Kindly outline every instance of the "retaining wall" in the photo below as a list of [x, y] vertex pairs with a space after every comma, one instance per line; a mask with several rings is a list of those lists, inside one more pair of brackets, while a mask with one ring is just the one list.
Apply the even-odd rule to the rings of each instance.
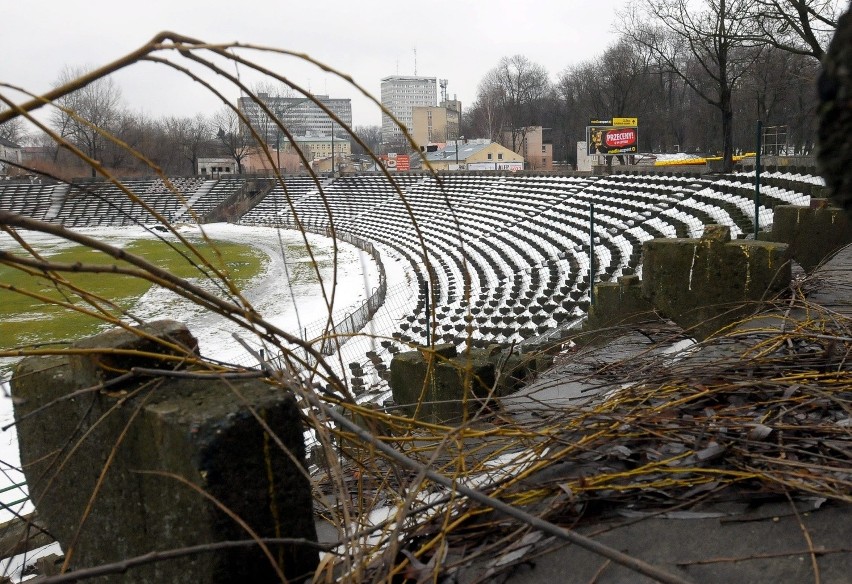
[[643, 270], [642, 295], [655, 306], [658, 311], [698, 338], [704, 338], [755, 310], [759, 302], [772, 299], [788, 287], [791, 277], [791, 268], [785, 244], [746, 240], [731, 241], [729, 227], [708, 224], [702, 239], [657, 239], [646, 241], [643, 246]]
[[829, 207], [827, 199], [812, 199], [810, 207], [796, 206], [776, 206], [774, 210], [774, 220], [772, 232], [761, 236], [767, 239], [788, 244], [790, 255], [809, 273], [828, 257], [852, 241], [852, 225], [848, 216], [841, 208]]

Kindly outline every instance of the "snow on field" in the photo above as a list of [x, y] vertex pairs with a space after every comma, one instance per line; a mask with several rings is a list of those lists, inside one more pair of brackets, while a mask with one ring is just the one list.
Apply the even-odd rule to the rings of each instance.
[[[244, 296], [262, 316], [280, 328], [296, 334], [327, 316], [329, 309], [317, 279], [290, 284], [288, 274], [293, 274], [296, 267], [294, 263], [310, 261], [307, 257], [289, 258], [280, 251], [290, 246], [303, 244], [302, 233], [271, 228], [214, 224], [203, 227], [210, 239], [246, 243], [265, 252], [269, 258], [264, 271], [251, 281], [244, 291]], [[197, 307], [168, 292], [152, 289], [141, 298], [132, 312], [147, 320], [170, 318], [186, 322], [199, 341], [202, 354], [209, 357], [238, 364], [253, 365], [255, 360], [233, 340], [230, 334], [241, 330], [238, 326], [215, 315], [206, 314]], [[359, 306], [379, 283], [379, 269], [370, 255], [347, 243], [338, 242], [333, 312], [342, 312]], [[0, 503], [8, 504], [26, 497], [26, 486], [1, 490], [23, 482], [23, 476], [17, 469], [20, 465], [16, 433], [13, 427], [0, 433]], [[409, 291], [405, 282], [407, 277], [400, 261], [384, 251], [389, 290], [404, 290], [402, 306], [398, 294], [376, 315], [385, 329], [392, 325], [392, 318], [401, 318], [401, 313], [416, 293]], [[330, 284], [335, 275], [332, 239], [308, 233], [307, 239], [314, 253], [327, 294], [331, 295]], [[100, 228], [85, 233], [116, 245], [152, 235], [141, 228]], [[73, 244], [39, 234], [26, 233], [25, 238], [47, 254]], [[12, 401], [4, 384], [0, 402], [0, 427], [12, 422]], [[6, 234], [0, 234], [0, 249], [14, 249], [17, 245]], [[33, 507], [27, 502], [13, 506], [16, 513], [28, 513]], [[188, 237], [200, 235], [199, 227], [187, 227], [181, 232]], [[5, 509], [0, 509], [0, 522], [8, 520], [13, 514]], [[250, 334], [240, 333], [241, 338], [249, 340]], [[343, 345], [350, 351], [359, 349]]]
[[[296, 263], [310, 263], [310, 257], [288, 258], [280, 250], [303, 244], [303, 236], [300, 232], [270, 228], [215, 224], [203, 227], [209, 238], [247, 244], [266, 253], [269, 261], [264, 272], [250, 284], [244, 296], [260, 315], [274, 325], [288, 332], [299, 335], [314, 322], [325, 319], [329, 312], [333, 313], [360, 305], [378, 283], [379, 275], [378, 267], [370, 255], [347, 243], [337, 242], [337, 263], [331, 239], [319, 235], [307, 234], [308, 243], [320, 268], [319, 275], [325, 287], [325, 297], [319, 279], [313, 278], [309, 281], [292, 282], [290, 277], [297, 268]], [[237, 325], [214, 314], [205, 313], [202, 309], [161, 289], [151, 289], [139, 302], [133, 312], [146, 320], [169, 318], [187, 322], [194, 335], [198, 338], [202, 354], [220, 360], [243, 365], [257, 364], [248, 352], [233, 340], [232, 334], [236, 333], [253, 345], [250, 334]], [[331, 284], [336, 276], [333, 299]], [[192, 227], [185, 230], [194, 232], [199, 229]]]
[[694, 159], [701, 156], [698, 154], [692, 154], [684, 152], [667, 154], [663, 153], [657, 154], [654, 155], [657, 161], [671, 162], [683, 160], [689, 160]]
[[[247, 244], [266, 253], [268, 260], [265, 270], [249, 284], [243, 294], [259, 314], [281, 329], [297, 334], [310, 324], [325, 318], [329, 311], [336, 312], [361, 304], [378, 283], [378, 268], [370, 256], [350, 244], [338, 242], [337, 261], [334, 265], [332, 239], [312, 234], [306, 235], [320, 269], [320, 278], [326, 285], [325, 298], [317, 278], [291, 283], [289, 276], [298, 268], [297, 264], [311, 262], [308, 256], [289, 258], [280, 250], [303, 245], [303, 236], [299, 232], [260, 227], [251, 227], [226, 224], [204, 225], [204, 231], [212, 240], [223, 240]], [[144, 320], [152, 320], [168, 318], [186, 322], [199, 340], [203, 355], [240, 364], [252, 363], [248, 353], [232, 340], [231, 333], [241, 331], [239, 326], [214, 315], [166, 290], [152, 287], [130, 312]], [[125, 228], [103, 228], [80, 231], [117, 246], [136, 240], [155, 236], [140, 227]], [[41, 234], [26, 233], [24, 237], [46, 255], [73, 245], [69, 242]], [[201, 234], [200, 227], [188, 226], [180, 230], [186, 238], [197, 239]], [[13, 249], [17, 246], [6, 234], [0, 234], [0, 249]], [[200, 278], [192, 281], [209, 290], [213, 289], [212, 285]], [[337, 284], [332, 298], [331, 283], [336, 276]]]

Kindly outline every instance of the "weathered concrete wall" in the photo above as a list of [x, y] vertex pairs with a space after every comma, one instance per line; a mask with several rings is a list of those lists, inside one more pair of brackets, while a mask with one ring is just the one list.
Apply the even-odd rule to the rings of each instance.
[[[81, 341], [71, 349], [105, 348], [113, 353], [30, 357], [18, 364], [12, 382], [23, 467], [38, 514], [68, 554], [73, 548], [71, 566], [88, 567], [150, 552], [218, 541], [252, 539], [248, 533], [198, 490], [204, 491], [246, 522], [259, 536], [316, 539], [310, 488], [304, 472], [303, 428], [296, 402], [290, 393], [256, 380], [187, 379], [157, 378], [81, 392], [134, 366], [151, 366], [156, 358], [142, 359], [115, 353], [113, 349], [161, 351], [156, 342], [119, 329]], [[147, 583], [276, 582], [271, 562], [255, 547], [207, 553], [136, 568], [121, 576], [120, 582]], [[270, 546], [271, 553], [290, 580], [312, 573], [319, 560], [316, 550], [306, 546]], [[141, 328], [145, 333], [193, 348], [197, 345], [188, 330], [178, 323], [163, 322]], [[289, 452], [285, 453], [261, 427], [251, 410], [264, 420]], [[78, 534], [78, 528], [90, 503], [91, 511]], [[62, 400], [40, 412], [34, 411], [56, 400]], [[96, 485], [108, 463], [101, 486]]]
[[485, 349], [475, 349], [464, 355], [458, 355], [453, 345], [437, 345], [434, 350], [425, 347], [418, 350], [398, 354], [392, 359], [390, 378], [394, 401], [405, 408], [406, 412], [421, 420], [440, 423], [458, 422], [490, 404], [488, 397], [497, 397], [513, 393], [532, 376], [550, 366], [553, 358], [545, 352], [536, 352], [525, 354], [506, 354], [504, 347], [497, 344]]
[[654, 239], [644, 243], [642, 294], [665, 316], [673, 320], [696, 337], [704, 338], [742, 317], [755, 308], [752, 302], [771, 299], [788, 287], [791, 277], [791, 268], [785, 244], [744, 240], [730, 241], [730, 231], [727, 227], [712, 225], [705, 227], [705, 235], [700, 239]]
[[402, 353], [394, 357], [391, 364], [391, 385], [395, 402], [405, 407], [407, 412], [422, 420], [434, 422], [452, 422], [462, 420], [465, 416], [473, 413], [482, 405], [477, 398], [486, 397], [494, 381], [494, 366], [488, 361], [471, 360], [468, 364], [460, 363], [454, 345], [437, 345], [434, 351], [425, 348], [421, 350]]
[[695, 327], [694, 335], [703, 338], [744, 315], [749, 310], [743, 303], [768, 299], [785, 289], [791, 279], [788, 258], [794, 258], [809, 272], [839, 249], [852, 242], [852, 231], [849, 219], [841, 209], [830, 207], [825, 199], [813, 199], [810, 207], [776, 206], [772, 232], [760, 234], [762, 241], [739, 240], [731, 243], [729, 229], [710, 224], [701, 239], [660, 239], [645, 243], [643, 271], [646, 280], [641, 284], [636, 276], [622, 276], [617, 283], [602, 282], [594, 286], [594, 302], [584, 326], [585, 331], [602, 331], [599, 336], [585, 335], [578, 337], [579, 342], [592, 342], [597, 338], [606, 337], [606, 328], [619, 324], [631, 324], [648, 317], [655, 308], [685, 328]]
[[[594, 302], [590, 307], [587, 320], [584, 324], [584, 330], [589, 331], [615, 326], [629, 325], [644, 321], [659, 319], [654, 313], [654, 306], [642, 296], [641, 279], [635, 275], [626, 275], [618, 278], [616, 282], [602, 282], [595, 285], [593, 290]], [[582, 335], [578, 337], [580, 342], [592, 342], [597, 340], [595, 335]]]
[[772, 233], [765, 236], [772, 240], [788, 244], [790, 254], [806, 271], [810, 272], [829, 256], [846, 245], [852, 242], [852, 225], [848, 216], [842, 209], [828, 206], [826, 199], [816, 199], [811, 201], [811, 207], [795, 206], [775, 206]]

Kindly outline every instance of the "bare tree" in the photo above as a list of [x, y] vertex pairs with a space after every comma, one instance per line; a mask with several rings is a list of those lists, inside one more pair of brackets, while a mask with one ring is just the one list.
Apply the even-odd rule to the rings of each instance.
[[[508, 127], [505, 131], [510, 134], [509, 147], [514, 151], [522, 143], [526, 132], [526, 127], [537, 123], [541, 115], [543, 103], [552, 89], [547, 70], [542, 66], [531, 61], [523, 55], [502, 58], [497, 66], [486, 74], [480, 85], [477, 101], [487, 104], [487, 111], [495, 116], [500, 115]], [[498, 109], [499, 113], [492, 110]]]
[[[372, 152], [377, 152], [381, 144], [381, 126], [375, 125], [370, 126], [356, 126], [354, 129], [354, 134], [360, 138]], [[353, 141], [352, 146], [352, 150], [353, 154], [367, 154], [360, 145]]]
[[593, 64], [593, 68], [588, 79], [595, 101], [600, 109], [598, 116], [636, 116], [642, 101], [641, 97], [650, 67], [650, 53], [646, 51], [639, 51], [634, 43], [623, 37], [615, 44], [606, 49], [601, 58]]
[[759, 55], [759, 44], [749, 38], [749, 21], [746, 15], [751, 14], [758, 0], [634, 0], [629, 11], [624, 14], [630, 38], [648, 49], [660, 68], [678, 76], [703, 99], [719, 111], [721, 122], [723, 168], [727, 173], [733, 169], [733, 88]]
[[194, 175], [197, 171], [197, 163], [199, 155], [204, 145], [212, 139], [213, 135], [210, 130], [210, 122], [201, 113], [195, 116], [179, 118], [173, 117], [167, 118], [164, 122], [164, 129], [167, 138], [173, 141], [177, 155], [188, 165], [190, 175]]
[[491, 85], [486, 78], [480, 84], [476, 101], [472, 104], [463, 120], [463, 126], [461, 133], [470, 137], [486, 137], [493, 141], [501, 141], [506, 121], [505, 113], [502, 107], [502, 97], [499, 88]]
[[0, 138], [15, 144], [21, 145], [29, 141], [29, 135], [25, 127], [23, 119], [18, 117], [0, 124]]
[[234, 159], [240, 175], [243, 171], [242, 162], [251, 152], [254, 141], [248, 133], [238, 114], [228, 106], [225, 106], [214, 115], [212, 122], [213, 130], [220, 145], [226, 155]]
[[[101, 132], [114, 132], [123, 112], [120, 89], [111, 78], [105, 77], [93, 82], [74, 92], [59, 99], [54, 103], [60, 106], [51, 113], [51, 125], [57, 133], [78, 148], [87, 156], [100, 163], [109, 140]], [[61, 86], [85, 74], [85, 69], [77, 67], [65, 67], [60, 74], [53, 86]], [[95, 177], [95, 167], [91, 171]]]
[[[767, 45], [753, 67], [737, 86], [734, 98], [736, 115], [748, 119], [761, 119], [767, 127], [778, 126], [783, 128], [786, 139], [783, 145], [799, 152], [811, 150], [815, 138], [817, 97], [815, 90], [820, 65], [812, 56], [793, 53]], [[741, 128], [735, 131], [735, 138], [741, 143], [753, 141], [753, 128]]]
[[[691, 92], [678, 77], [670, 73], [662, 73], [654, 63], [649, 51], [624, 36], [596, 58], [568, 68], [560, 74], [556, 87], [559, 97], [561, 118], [568, 124], [567, 134], [581, 140], [590, 118], [606, 118], [619, 116], [638, 117], [643, 150], [666, 152], [671, 144], [684, 145], [684, 119], [688, 117]], [[573, 156], [574, 148], [568, 156]]]
[[821, 60], [825, 54], [825, 50], [837, 26], [837, 20], [845, 4], [840, 0], [756, 0], [749, 16], [753, 24], [753, 30], [749, 31], [750, 35], [772, 46], [792, 53], [809, 56]]

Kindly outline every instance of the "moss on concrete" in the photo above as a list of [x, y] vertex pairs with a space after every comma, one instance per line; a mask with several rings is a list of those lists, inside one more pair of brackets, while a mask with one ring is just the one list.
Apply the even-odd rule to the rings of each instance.
[[700, 239], [657, 239], [644, 242], [644, 255], [642, 293], [662, 314], [671, 319], [698, 338], [704, 338], [754, 310], [756, 302], [773, 298], [788, 287], [791, 276], [786, 244], [745, 240], [730, 241], [723, 233], [724, 229], [712, 231], [709, 237]]
[[[650, 319], [657, 320], [653, 305], [642, 296], [641, 280], [635, 275], [620, 276], [616, 282], [606, 282], [596, 284], [593, 290], [594, 302], [590, 307], [584, 328], [587, 332], [615, 326], [621, 326], [639, 323]], [[596, 342], [602, 340], [608, 340], [609, 336], [605, 335], [582, 335], [577, 339], [584, 344]]]
[[806, 271], [810, 272], [836, 251], [852, 242], [852, 225], [842, 209], [830, 207], [815, 199], [812, 207], [794, 206], [775, 206], [773, 228], [770, 237], [773, 241], [788, 243], [790, 254]]
[[425, 348], [396, 355], [391, 364], [390, 382], [395, 402], [405, 407], [407, 413], [423, 420], [444, 423], [457, 422], [477, 412], [484, 406], [491, 407], [491, 398], [508, 395], [517, 391], [538, 373], [550, 367], [554, 358], [549, 352], [535, 351], [527, 353], [509, 353], [508, 348], [500, 345], [492, 345], [484, 349], [473, 349], [459, 356], [452, 346], [438, 346], [435, 351]]
[[[106, 376], [91, 356], [63, 355], [25, 358], [18, 366], [12, 381], [23, 468], [40, 516], [67, 552], [107, 461], [113, 457], [73, 551], [72, 567], [88, 567], [154, 551], [248, 537], [244, 529], [198, 491], [204, 491], [236, 513], [260, 536], [316, 539], [309, 483], [304, 475], [304, 439], [299, 410], [291, 394], [256, 380], [235, 381], [159, 378], [99, 391], [94, 386]], [[257, 548], [239, 548], [225, 552], [154, 563], [127, 572], [122, 583], [275, 581], [270, 563]], [[318, 561], [317, 551], [301, 546], [281, 546], [272, 550], [290, 580], [312, 572]], [[133, 344], [130, 333], [119, 331], [79, 342], [78, 348], [125, 348]], [[171, 322], [145, 329], [165, 332], [192, 347], [194, 340], [186, 329]], [[283, 452], [256, 421], [255, 414], [262, 418], [289, 452]], [[132, 365], [111, 354], [111, 367]], [[37, 409], [56, 400], [64, 400], [36, 414]], [[93, 391], [74, 394], [91, 386]]]
[[425, 348], [421, 350], [403, 353], [395, 356], [391, 364], [391, 375], [390, 382], [395, 403], [402, 405], [408, 414], [425, 421], [444, 423], [458, 422], [479, 410], [494, 384], [495, 378], [494, 364], [486, 359], [454, 355], [455, 351], [442, 348], [442, 355]]

